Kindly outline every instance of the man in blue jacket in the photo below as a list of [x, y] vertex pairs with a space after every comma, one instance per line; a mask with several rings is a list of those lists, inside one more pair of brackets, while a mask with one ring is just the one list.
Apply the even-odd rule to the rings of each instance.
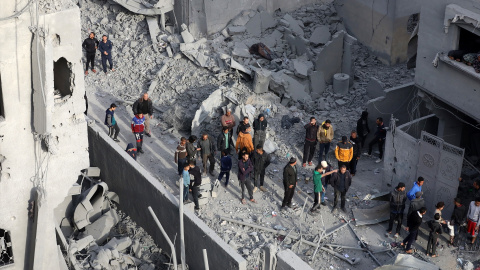
[[419, 177], [416, 182], [415, 182], [413, 186], [407, 194], [407, 197], [410, 201], [416, 198], [416, 192], [422, 191], [422, 187], [424, 183], [424, 179], [423, 177]]
[[102, 40], [99, 45], [98, 48], [99, 49], [101, 53], [102, 63], [104, 73], [107, 73], [107, 59], [108, 61], [110, 66], [110, 70], [112, 71], [116, 70], [113, 68], [112, 55], [112, 46], [113, 48], [112, 42], [108, 39], [106, 35], [102, 35]]
[[120, 142], [117, 138], [118, 135], [120, 130], [117, 123], [116, 124], [116, 120], [114, 116], [114, 113], [117, 106], [115, 103], [112, 103], [108, 109], [106, 111], [105, 122], [103, 123], [109, 127], [109, 137], [114, 138], [112, 139], [116, 142]]

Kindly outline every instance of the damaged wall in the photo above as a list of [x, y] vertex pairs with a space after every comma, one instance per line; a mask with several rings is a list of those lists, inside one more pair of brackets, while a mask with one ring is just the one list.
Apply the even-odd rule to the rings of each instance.
[[[461, 63], [456, 63], [450, 64], [450, 60], [445, 60], [448, 51], [457, 49], [461, 27], [469, 31], [473, 31], [478, 37], [478, 29], [474, 32], [474, 25], [468, 24], [451, 23], [445, 30], [444, 23], [446, 6], [453, 1], [441, 0], [439, 1], [425, 1], [422, 6], [418, 39], [417, 63], [416, 67], [415, 80], [416, 85], [449, 105], [463, 112], [477, 121], [480, 121], [479, 90], [480, 75], [471, 68]], [[455, 3], [463, 9], [476, 13], [480, 19], [480, 5], [478, 2], [465, 0], [458, 0]], [[444, 52], [445, 56], [440, 56], [437, 68], [432, 63], [436, 57], [436, 53]]]
[[[94, 125], [88, 127], [88, 134], [91, 165], [101, 168], [101, 177], [108, 185], [111, 191], [116, 192], [120, 198], [135, 198], [134, 200], [122, 199], [119, 208], [132, 218], [138, 224], [142, 227], [154, 238], [157, 245], [168, 252], [170, 248], [164, 238], [147, 209], [148, 205], [152, 207], [167, 233], [173, 241], [175, 234], [179, 233], [178, 200], [163, 187], [161, 183], [130, 157], [119, 145], [112, 141], [104, 131]], [[209, 260], [216, 269], [246, 269], [246, 260], [239, 255], [193, 213], [187, 210], [184, 217], [185, 235], [185, 243], [187, 258], [187, 262], [192, 270], [203, 269], [203, 256], [202, 249], [207, 249]], [[177, 237], [176, 247], [179, 247], [179, 237]], [[176, 254], [180, 256], [179, 249]], [[115, 159], [115, 163], [110, 162]]]
[[392, 1], [357, 0], [336, 0], [335, 6], [345, 25], [349, 33], [356, 37], [361, 43], [365, 45], [383, 62], [391, 65], [407, 61], [407, 47], [410, 36], [411, 35], [407, 29], [410, 15], [420, 13], [420, 7], [421, 1], [396, 0]]
[[[6, 119], [0, 123], [0, 154], [6, 158], [2, 163], [2, 174], [0, 180], [0, 205], [5, 206], [0, 208], [0, 225], [11, 232], [16, 269], [59, 269], [53, 215], [53, 208], [61, 202], [66, 195], [70, 186], [76, 181], [79, 171], [89, 165], [88, 161], [86, 124], [84, 118], [85, 104], [83, 82], [83, 71], [81, 59], [80, 14], [78, 8], [39, 16], [39, 26], [44, 37], [39, 39], [40, 50], [36, 50], [36, 43], [29, 28], [34, 21], [28, 9], [16, 19], [0, 21], [0, 34], [9, 38], [2, 41], [0, 55], [0, 73], [2, 77], [2, 88]], [[57, 104], [54, 96], [53, 63], [62, 57], [71, 63], [72, 80], [71, 85], [72, 95]], [[5, 18], [28, 4], [28, 0], [16, 1], [1, 1], [0, 18]], [[42, 112], [51, 120], [44, 122], [43, 137], [34, 137], [34, 115], [45, 105]], [[31, 205], [35, 187], [43, 192], [44, 198], [41, 204]], [[42, 91], [42, 87], [45, 94], [46, 102], [34, 104], [33, 92]], [[37, 219], [30, 218], [32, 206], [41, 213]], [[34, 228], [40, 232], [35, 239], [33, 234]], [[37, 64], [40, 59], [40, 72]], [[35, 248], [35, 255], [30, 251]]]

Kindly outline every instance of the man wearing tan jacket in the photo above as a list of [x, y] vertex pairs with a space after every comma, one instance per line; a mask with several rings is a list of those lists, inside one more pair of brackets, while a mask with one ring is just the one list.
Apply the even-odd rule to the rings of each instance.
[[[334, 130], [330, 120], [327, 119], [327, 120], [323, 122], [321, 126], [319, 128], [317, 134], [317, 140], [318, 140], [320, 144], [319, 155], [319, 162], [323, 160], [326, 160], [327, 160], [329, 148], [330, 148], [330, 144], [334, 136]], [[325, 159], [323, 157], [323, 153], [325, 150]]]

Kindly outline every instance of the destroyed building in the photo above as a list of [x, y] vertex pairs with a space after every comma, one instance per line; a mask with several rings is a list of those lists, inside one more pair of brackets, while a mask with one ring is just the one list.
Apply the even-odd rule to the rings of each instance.
[[[0, 44], [0, 269], [182, 269], [184, 263], [191, 269], [257, 269], [401, 269], [407, 267], [427, 269], [451, 268], [471, 263], [455, 248], [441, 248], [445, 259], [433, 260], [417, 255], [406, 255], [385, 237], [383, 221], [388, 220], [388, 203], [374, 200], [383, 197], [399, 182], [404, 181], [409, 189], [419, 175], [426, 179], [424, 190], [430, 217], [436, 202], [445, 201], [444, 217], [450, 217], [453, 197], [465, 192], [480, 174], [478, 73], [472, 67], [448, 58], [448, 51], [465, 49], [478, 42], [477, 26], [480, 22], [480, 4], [473, 0], [436, 1], [310, 0], [291, 1], [171, 0], [2, 0], [0, 11], [0, 32], [6, 38]], [[228, 190], [209, 176], [202, 179], [200, 211], [194, 211], [192, 203], [181, 204], [173, 152], [180, 137], [207, 133], [216, 138], [221, 128], [219, 119], [228, 107], [238, 122], [247, 115], [251, 122], [263, 113], [268, 121], [264, 150], [273, 157], [265, 179], [268, 192], [255, 194], [258, 204], [240, 205], [237, 175], [233, 172]], [[312, 115], [319, 121], [331, 119], [335, 128], [333, 145], [352, 130], [363, 110], [367, 110], [372, 131], [376, 118], [381, 116], [389, 127], [383, 162], [377, 165], [372, 158], [363, 158], [348, 198], [349, 213], [330, 213], [330, 207], [325, 206], [321, 217], [308, 215], [313, 189], [311, 178], [313, 166], [299, 167], [298, 191], [293, 209], [279, 211], [279, 202], [283, 195], [281, 171], [291, 156], [301, 160], [305, 133], [303, 126]], [[132, 105], [146, 91], [153, 101], [152, 138], [145, 138], [146, 153], [133, 160], [125, 151], [125, 145], [134, 140], [130, 130]], [[108, 35], [114, 46], [113, 52], [116, 71], [102, 74], [99, 59], [94, 63], [98, 72], [84, 75], [85, 58], [80, 43], [92, 31]], [[118, 104], [117, 115], [121, 131], [118, 144], [108, 137], [103, 121], [105, 107], [114, 102]], [[326, 161], [337, 164], [332, 148]], [[334, 196], [331, 187], [326, 194], [329, 205]], [[180, 227], [185, 227], [183, 242]]]

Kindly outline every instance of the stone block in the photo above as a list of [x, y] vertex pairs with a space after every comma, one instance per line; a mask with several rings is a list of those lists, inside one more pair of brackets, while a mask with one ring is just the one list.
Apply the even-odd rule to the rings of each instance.
[[121, 252], [125, 250], [132, 245], [132, 240], [128, 237], [121, 238], [119, 239], [115, 237], [111, 239], [104, 247], [112, 250], [114, 249], [120, 252]]
[[92, 177], [100, 177], [100, 172], [101, 172], [100, 168], [96, 167], [89, 167], [88, 169], [87, 167], [85, 174], [87, 175], [85, 176]]
[[301, 37], [305, 36], [304, 35], [304, 31], [300, 25], [300, 23], [304, 24], [303, 23], [296, 20], [290, 15], [289, 14], [285, 14], [283, 18], [283, 20], [287, 21], [289, 25], [288, 28], [289, 28], [297, 35]]
[[254, 82], [253, 85], [253, 89], [255, 93], [259, 94], [263, 93], [268, 92], [268, 88], [270, 83], [271, 77], [271, 73], [269, 70], [263, 69], [257, 69], [255, 72]]
[[234, 69], [236, 69], [245, 73], [249, 75], [252, 75], [252, 71], [244, 66], [240, 64], [233, 59], [230, 59], [230, 67]]
[[158, 84], [158, 82], [155, 78], [150, 84], [147, 92], [151, 95], [155, 89]]
[[155, 43], [157, 42], [157, 37], [160, 31], [158, 24], [158, 20], [157, 16], [146, 16], [146, 19], [149, 30], [150, 35], [151, 39], [152, 42]]
[[298, 58], [293, 60], [294, 68], [294, 72], [295, 76], [296, 76], [303, 79], [308, 77], [308, 73], [313, 67], [312, 63], [310, 61], [304, 60]]
[[142, 254], [142, 247], [138, 239], [134, 241], [132, 246], [132, 250], [135, 256], [135, 257], [140, 258], [141, 258]]
[[277, 253], [277, 263], [276, 270], [313, 270], [309, 265], [297, 256], [294, 252], [289, 249], [285, 249]]
[[229, 27], [228, 28], [228, 33], [231, 35], [235, 35], [242, 34], [247, 31], [245, 26], [231, 26]]
[[171, 57], [169, 58], [173, 57], [173, 53], [171, 47], [169, 46], [167, 46], [166, 49], [168, 57]]
[[310, 43], [312, 43], [314, 47], [315, 46], [323, 45], [330, 41], [331, 37], [330, 31], [328, 26], [323, 25], [316, 27], [310, 38]]
[[319, 71], [311, 71], [309, 75], [310, 80], [311, 94], [312, 98], [317, 99], [315, 98], [319, 98], [322, 95], [326, 88], [324, 76], [323, 72]]
[[305, 85], [304, 85], [293, 78], [285, 74], [284, 74], [283, 78], [287, 83], [288, 87], [285, 89], [287, 93], [294, 101], [305, 100], [310, 98], [309, 94], [306, 92], [306, 88]]
[[383, 87], [383, 83], [378, 80], [378, 79], [374, 77], [370, 77], [370, 79], [367, 85], [366, 89], [368, 97], [369, 97], [372, 99], [377, 98], [383, 96], [385, 96], [384, 88]]
[[188, 30], [185, 30], [181, 32], [181, 35], [184, 43], [193, 43], [195, 40], [193, 36]]
[[84, 233], [88, 235], [92, 235], [95, 239], [97, 244], [102, 244], [107, 238], [109, 234], [111, 229], [120, 221], [120, 217], [118, 215], [115, 210], [112, 209], [106, 213], [93, 223], [85, 227]]
[[271, 28], [275, 27], [277, 24], [277, 20], [272, 17], [268, 12], [262, 11], [261, 13], [260, 11], [261, 23], [261, 31], [263, 32], [268, 29]]
[[261, 35], [262, 28], [261, 30], [261, 17], [260, 13], [256, 13], [248, 22], [248, 23], [245, 25], [247, 33], [251, 36], [258, 37]]
[[342, 73], [338, 73], [334, 75], [333, 85], [333, 89], [335, 94], [339, 94], [343, 95], [348, 94], [349, 88], [349, 82], [350, 76], [346, 74]]
[[325, 80], [330, 85], [333, 81], [333, 75], [341, 72], [343, 52], [343, 44], [344, 32], [337, 32], [333, 37], [331, 41], [327, 43], [317, 55], [317, 59], [315, 63], [315, 70], [323, 72]]

